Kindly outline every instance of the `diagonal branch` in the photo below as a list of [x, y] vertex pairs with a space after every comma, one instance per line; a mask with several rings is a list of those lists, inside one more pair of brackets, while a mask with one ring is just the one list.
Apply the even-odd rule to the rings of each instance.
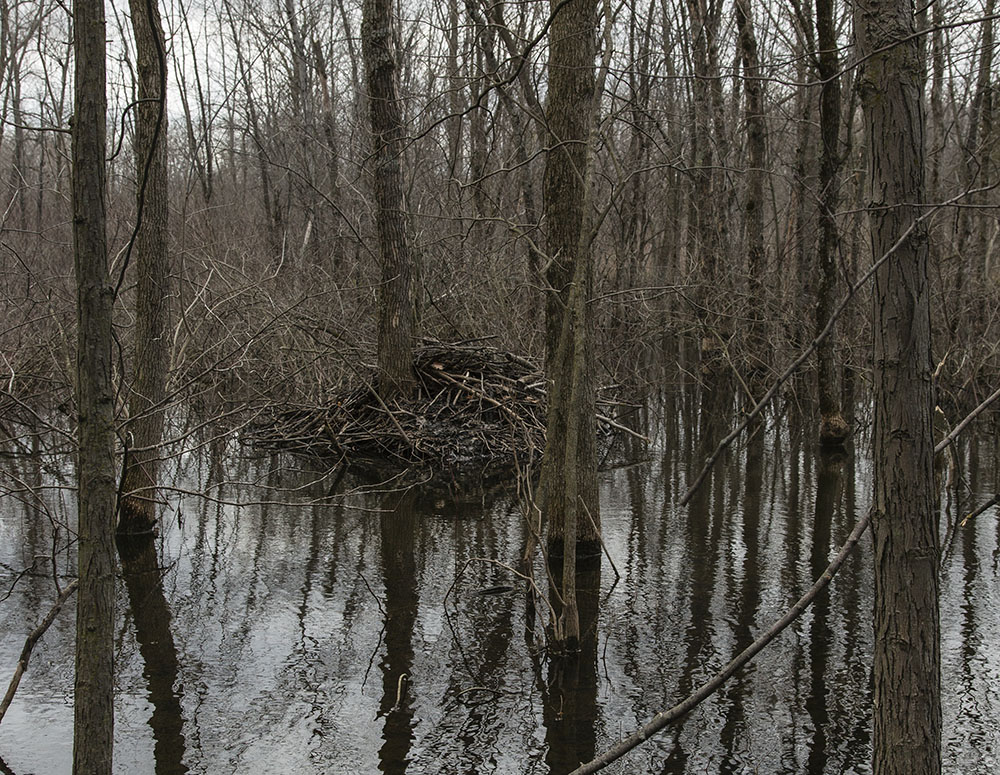
[[877, 271], [905, 242], [911, 235], [917, 226], [945, 207], [952, 205], [975, 192], [966, 191], [951, 199], [928, 208], [926, 212], [916, 218], [885, 254], [880, 257], [848, 291], [832, 313], [825, 327], [775, 381], [770, 388], [734, 430], [721, 441], [705, 463], [699, 474], [680, 501], [682, 507], [687, 504], [702, 484], [721, 455], [728, 447], [764, 409], [781, 387], [805, 362], [818, 346], [830, 333], [836, 323], [858, 291], [874, 276]]
[[727, 680], [748, 663], [798, 617], [802, 614], [829, 583], [847, 558], [870, 523], [871, 515], [869, 511], [856, 525], [836, 556], [808, 591], [779, 619], [764, 633], [713, 677], [675, 706], [658, 714], [629, 736], [591, 761], [572, 771], [569, 775], [586, 775], [597, 772], [618, 759], [672, 723], [683, 717], [722, 687]]
[[6, 693], [0, 705], [0, 723], [2, 721], [13, 700], [23, 675], [27, 668], [29, 659], [34, 646], [54, 621], [62, 606], [71, 595], [76, 591], [79, 581], [75, 579], [65, 587], [50, 610], [39, 625], [33, 629], [26, 639], [11, 680]]

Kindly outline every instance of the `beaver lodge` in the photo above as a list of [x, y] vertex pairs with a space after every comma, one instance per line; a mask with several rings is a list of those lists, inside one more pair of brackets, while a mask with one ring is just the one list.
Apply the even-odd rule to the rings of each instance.
[[[403, 467], [419, 465], [447, 468], [470, 466], [510, 465], [539, 457], [544, 449], [546, 401], [545, 380], [540, 368], [525, 358], [483, 344], [449, 343], [425, 340], [414, 352], [414, 370], [418, 388], [411, 398], [386, 404], [378, 397], [373, 380], [338, 396], [324, 406], [280, 410], [252, 428], [252, 437], [258, 443], [340, 459], [348, 463], [390, 463]], [[605, 417], [599, 418], [606, 431], [617, 424]]]

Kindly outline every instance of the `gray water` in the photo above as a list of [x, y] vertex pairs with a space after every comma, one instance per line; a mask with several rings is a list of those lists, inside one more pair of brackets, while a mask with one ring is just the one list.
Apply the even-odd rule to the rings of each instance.
[[[812, 583], [868, 505], [871, 469], [864, 440], [837, 458], [818, 454], [796, 422], [774, 417], [726, 457], [689, 508], [677, 505], [698, 459], [729, 426], [733, 409], [729, 396], [691, 393], [671, 395], [632, 421], [653, 443], [627, 440], [607, 454], [600, 477], [603, 530], [611, 560], [581, 576], [581, 607], [586, 633], [579, 658], [553, 661], [537, 648], [545, 611], [527, 636], [524, 590], [500, 564], [517, 562], [526, 533], [513, 481], [375, 487], [288, 455], [263, 456], [233, 442], [209, 444], [183, 455], [171, 470], [160, 538], [124, 561], [118, 595], [116, 773], [561, 773], [594, 755], [704, 681], [772, 622]], [[621, 773], [866, 773], [870, 755], [871, 553], [867, 537], [818, 602], [745, 670], [684, 720], [609, 769]], [[968, 438], [959, 449], [961, 485], [943, 494], [942, 626], [946, 772], [984, 774], [998, 771], [1000, 699], [1000, 522], [992, 508], [959, 529], [954, 518], [995, 494], [998, 481], [994, 440]], [[65, 539], [73, 520], [71, 474], [60, 463], [20, 455], [2, 460], [4, 494], [0, 502], [0, 684], [5, 688], [25, 638], [54, 600], [51, 560], [68, 576], [75, 558]], [[0, 773], [49, 775], [71, 772], [74, 608], [69, 604], [37, 647], [13, 705], [0, 728]], [[39, 488], [45, 502], [10, 494], [28, 482]]]

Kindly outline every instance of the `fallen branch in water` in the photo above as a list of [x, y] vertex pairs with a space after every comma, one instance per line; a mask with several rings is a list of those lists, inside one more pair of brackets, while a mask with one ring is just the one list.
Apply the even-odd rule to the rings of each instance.
[[744, 666], [797, 618], [801, 615], [830, 582], [869, 525], [871, 516], [870, 512], [858, 522], [836, 556], [808, 591], [779, 619], [764, 633], [713, 677], [675, 706], [658, 714], [629, 736], [591, 761], [572, 771], [571, 775], [588, 775], [604, 768], [663, 729], [671, 723], [683, 717], [723, 686], [725, 682]]
[[7, 691], [0, 706], [0, 724], [12, 702], [23, 675], [27, 668], [29, 659], [34, 646], [54, 621], [62, 606], [77, 588], [79, 581], [75, 579], [65, 587], [50, 610], [39, 625], [32, 630], [26, 640]]

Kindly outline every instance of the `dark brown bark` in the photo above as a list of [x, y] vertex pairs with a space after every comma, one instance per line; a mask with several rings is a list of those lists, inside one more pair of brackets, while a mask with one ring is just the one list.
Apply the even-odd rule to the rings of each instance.
[[73, 140], [73, 226], [78, 312], [77, 398], [79, 455], [78, 460], [78, 543], [79, 583], [76, 637], [73, 775], [110, 775], [112, 770], [113, 727], [114, 523], [115, 485], [112, 368], [112, 290], [107, 267], [106, 220], [105, 124], [106, 108], [105, 77], [105, 21], [103, 0], [77, 0], [73, 3], [75, 60]]
[[461, 180], [463, 176], [462, 125], [464, 109], [462, 97], [463, 93], [461, 74], [459, 37], [460, 19], [458, 0], [448, 0], [448, 24], [446, 32], [448, 49], [447, 61], [448, 99], [449, 116], [447, 123], [448, 146], [447, 157], [449, 176], [452, 180]]
[[687, 0], [690, 28], [690, 42], [693, 76], [691, 87], [691, 143], [694, 168], [692, 172], [693, 184], [689, 222], [689, 250], [694, 257], [696, 268], [702, 284], [696, 298], [696, 314], [703, 324], [702, 341], [703, 358], [710, 359], [710, 353], [718, 347], [716, 326], [709, 313], [711, 291], [718, 274], [720, 210], [714, 185], [718, 163], [713, 133], [712, 82], [717, 73], [712, 70], [710, 55], [711, 41], [714, 34], [713, 18], [701, 0]]
[[995, 0], [986, 0], [985, 12], [982, 24], [982, 39], [980, 49], [975, 91], [970, 109], [965, 146], [966, 184], [972, 186], [979, 177], [986, 160], [981, 153], [981, 132], [985, 129], [984, 121], [989, 115], [988, 104], [992, 88], [991, 77], [994, 52], [994, 42], [993, 17], [995, 9]]
[[391, 0], [365, 0], [363, 6], [362, 45], [369, 99], [369, 112], [373, 144], [372, 167], [376, 214], [376, 226], [381, 262], [381, 281], [378, 294], [377, 325], [377, 357], [378, 389], [383, 401], [409, 394], [415, 385], [412, 369], [412, 351], [414, 332], [413, 307], [411, 296], [412, 254], [407, 234], [403, 195], [403, 123], [397, 88]]
[[[633, 63], [629, 70], [628, 139], [625, 171], [628, 176], [623, 185], [619, 232], [614, 271], [614, 289], [622, 289], [643, 285], [642, 276], [650, 247], [649, 228], [652, 214], [649, 204], [650, 175], [645, 171], [649, 168], [651, 139], [655, 131], [650, 106], [652, 75], [650, 67], [654, 14], [649, 14], [644, 24], [633, 15], [629, 20], [628, 51], [629, 60]], [[631, 305], [625, 305], [620, 312], [623, 335], [637, 326], [639, 309]]]
[[855, 25], [861, 58], [867, 57], [861, 88], [870, 158], [870, 219], [873, 256], [881, 256], [900, 243], [876, 274], [874, 294], [874, 497], [872, 509], [875, 575], [874, 627], [875, 631], [873, 771], [876, 775], [937, 775], [941, 768], [940, 644], [938, 600], [939, 542], [933, 494], [933, 401], [927, 235], [924, 223], [917, 221], [924, 198], [924, 119], [922, 101], [923, 71], [912, 6], [907, 0], [875, 0], [855, 7]]
[[563, 555], [562, 586], [563, 608], [556, 636], [573, 650], [579, 638], [579, 622], [575, 597], [576, 551], [598, 552], [599, 508], [596, 477], [596, 400], [593, 382], [591, 298], [593, 277], [589, 213], [590, 199], [590, 148], [595, 95], [596, 0], [572, 0], [564, 5], [550, 4], [555, 14], [550, 33], [550, 48], [547, 115], [549, 142], [544, 180], [544, 208], [547, 231], [546, 372], [549, 383], [546, 447], [542, 467], [539, 502], [548, 524], [550, 553]]
[[944, 20], [944, 4], [936, 1], [932, 6], [931, 61], [931, 87], [930, 91], [931, 137], [931, 176], [928, 193], [930, 201], [935, 202], [940, 199], [940, 173], [945, 137], [943, 99], [942, 101], [945, 69], [943, 32]]
[[[796, 96], [796, 146], [792, 198], [792, 249], [795, 259], [796, 282], [791, 283], [792, 304], [803, 298], [808, 299], [813, 295], [812, 247], [807, 225], [813, 217], [810, 201], [810, 188], [814, 171], [814, 99], [808, 82], [811, 76], [807, 54], [815, 50], [814, 16], [806, 11], [797, 0], [793, 0], [796, 35], [796, 80], [798, 84]], [[809, 339], [809, 323], [796, 321], [792, 332], [793, 346]]]
[[[991, 137], [992, 131], [992, 96], [994, 88], [992, 74], [995, 43], [994, 24], [995, 0], [986, 0], [984, 16], [981, 29], [982, 39], [980, 49], [975, 91], [970, 109], [965, 149], [965, 171], [964, 182], [967, 188], [984, 188], [991, 184], [990, 168], [992, 163]], [[976, 216], [973, 211], [963, 211], [963, 225], [960, 232], [959, 260], [969, 263], [969, 279], [980, 285], [989, 275], [985, 270], [990, 262], [988, 243], [989, 239], [985, 230], [975, 228]], [[979, 205], [985, 201], [985, 192], [976, 191], [966, 199], [970, 205]]]
[[[745, 119], [747, 138], [747, 192], [744, 207], [747, 243], [746, 247], [750, 297], [759, 306], [763, 290], [763, 275], [766, 269], [764, 210], [765, 200], [764, 192], [766, 141], [767, 134], [763, 100], [763, 87], [750, 0], [737, 0], [735, 7], [736, 20], [739, 33], [740, 54], [745, 77]], [[749, 357], [755, 359], [751, 366], [751, 374], [758, 374], [769, 365], [769, 348], [766, 344], [766, 336], [763, 330], [764, 322], [758, 318], [758, 311], [752, 309], [748, 342]], [[754, 387], [761, 380], [753, 379]]]
[[158, 463], [164, 416], [163, 408], [168, 366], [168, 322], [170, 297], [168, 238], [168, 187], [166, 115], [161, 99], [166, 85], [164, 38], [157, 0], [129, 0], [136, 44], [139, 105], [136, 109], [135, 158], [137, 185], [137, 218], [141, 220], [134, 246], [136, 277], [134, 356], [132, 366], [133, 372], [128, 396], [130, 449], [126, 457], [118, 531], [123, 532], [141, 532], [151, 530], [155, 521], [155, 503]]
[[[818, 49], [817, 59], [820, 84], [820, 100], [819, 109], [821, 142], [819, 176], [819, 236], [816, 267], [815, 331], [817, 335], [827, 327], [836, 303], [837, 281], [837, 259], [839, 239], [836, 217], [839, 202], [840, 134], [840, 82], [833, 0], [816, 0], [816, 29]], [[850, 431], [841, 411], [841, 390], [836, 353], [836, 331], [834, 327], [817, 348], [817, 389], [820, 417], [819, 437], [821, 444], [838, 445], [843, 443]]]

